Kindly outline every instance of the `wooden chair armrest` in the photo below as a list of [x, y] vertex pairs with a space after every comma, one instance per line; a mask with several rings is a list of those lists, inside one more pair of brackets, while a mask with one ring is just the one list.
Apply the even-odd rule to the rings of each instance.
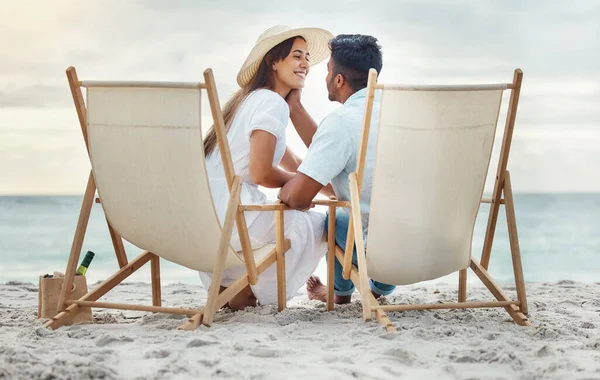
[[250, 205], [239, 205], [238, 208], [241, 211], [266, 211], [287, 210], [291, 210], [293, 209], [283, 203], [274, 203], [270, 204]]
[[[245, 205], [243, 204], [238, 206], [239, 210], [244, 211], [264, 211], [287, 210], [292, 210], [292, 208], [287, 205], [283, 203], [274, 203], [272, 204], [250, 205]], [[312, 201], [316, 205], [330, 206], [332, 205], [336, 207], [342, 207], [351, 208], [351, 202], [347, 201], [330, 200], [322, 199], [316, 199]]]
[[338, 207], [343, 207], [350, 208], [351, 206], [351, 202], [347, 201], [343, 201], [327, 199], [314, 199], [313, 202], [316, 205], [330, 206], [331, 205]]

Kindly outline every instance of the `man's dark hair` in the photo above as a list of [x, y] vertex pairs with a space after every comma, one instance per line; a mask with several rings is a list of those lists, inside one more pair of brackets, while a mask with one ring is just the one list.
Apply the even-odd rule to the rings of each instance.
[[334, 75], [341, 74], [353, 90], [357, 91], [367, 86], [369, 68], [373, 68], [380, 74], [382, 67], [382, 56], [381, 47], [376, 38], [368, 35], [352, 34], [340, 34], [332, 39], [329, 43], [332, 58], [334, 65]]

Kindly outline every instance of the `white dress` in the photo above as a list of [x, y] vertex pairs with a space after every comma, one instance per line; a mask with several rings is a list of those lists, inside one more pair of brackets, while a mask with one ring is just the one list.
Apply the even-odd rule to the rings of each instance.
[[[230, 147], [235, 173], [241, 177], [241, 204], [257, 204], [272, 203], [251, 179], [249, 169], [250, 145], [250, 136], [253, 131], [259, 129], [273, 134], [277, 138], [273, 164], [274, 168], [278, 166], [286, 149], [285, 129], [289, 118], [289, 107], [283, 98], [275, 92], [265, 89], [260, 89], [249, 94], [238, 109], [227, 135]], [[291, 240], [291, 249], [285, 253], [286, 281], [286, 299], [291, 299], [311, 275], [324, 255], [327, 247], [324, 238], [324, 214], [311, 210], [304, 212], [294, 210], [284, 211], [284, 230], [286, 238]], [[207, 170], [213, 199], [220, 222], [223, 224], [229, 198], [229, 192], [219, 151], [215, 149], [206, 160]], [[275, 242], [275, 226], [274, 211], [245, 213], [252, 248], [256, 249]], [[251, 288], [261, 305], [277, 303], [277, 286], [276, 265], [274, 264], [259, 276], [258, 283]], [[245, 265], [225, 270], [221, 285], [227, 287], [245, 273]], [[230, 243], [235, 251], [241, 251], [241, 244], [235, 226]], [[200, 272], [200, 277], [207, 290], [210, 284], [211, 273]]]

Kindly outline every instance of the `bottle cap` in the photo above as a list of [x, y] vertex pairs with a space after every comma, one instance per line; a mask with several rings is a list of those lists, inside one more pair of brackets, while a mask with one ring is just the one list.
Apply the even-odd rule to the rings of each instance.
[[95, 255], [92, 251], [87, 251], [87, 252], [81, 264], [82, 265], [86, 267], [88, 267]]

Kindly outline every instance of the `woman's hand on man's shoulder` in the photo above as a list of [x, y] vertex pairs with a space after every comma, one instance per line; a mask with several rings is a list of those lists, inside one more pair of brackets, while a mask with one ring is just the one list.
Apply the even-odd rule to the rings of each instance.
[[290, 114], [296, 110], [300, 109], [302, 107], [301, 100], [301, 94], [302, 90], [300, 89], [292, 89], [289, 93], [285, 99], [290, 109]]

